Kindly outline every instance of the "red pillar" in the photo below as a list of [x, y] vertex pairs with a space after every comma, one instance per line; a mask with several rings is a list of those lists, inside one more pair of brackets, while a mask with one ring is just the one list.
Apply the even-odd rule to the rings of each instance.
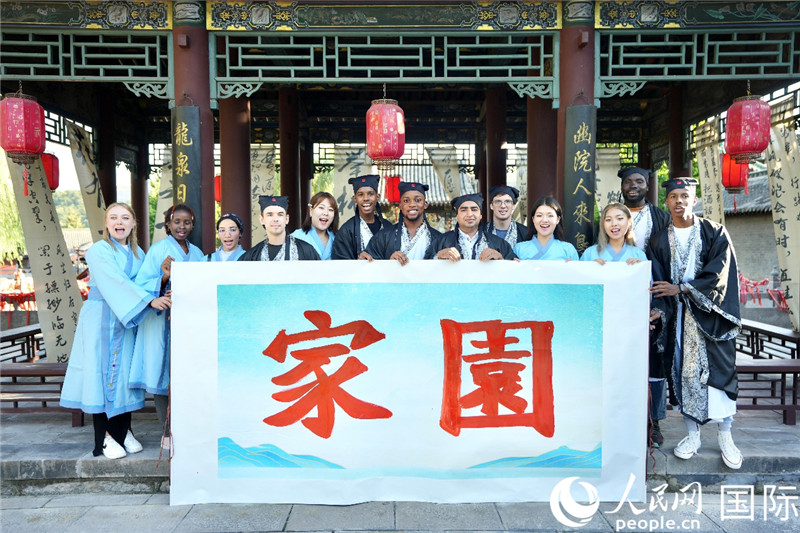
[[298, 101], [296, 89], [292, 87], [280, 87], [279, 92], [279, 114], [280, 172], [281, 194], [289, 197], [289, 231], [298, 228], [302, 222], [302, 213], [300, 209], [301, 193], [299, 174], [299, 142], [298, 119]]
[[679, 86], [675, 86], [670, 89], [669, 100], [669, 165], [670, 177], [690, 177], [692, 172], [690, 160], [687, 165], [684, 163], [685, 153], [684, 147], [683, 124], [682, 88]]
[[552, 100], [527, 97], [527, 152], [528, 156], [527, 175], [528, 209], [542, 196], [555, 196], [558, 189], [557, 184], [557, 161], [558, 139], [551, 133], [557, 129], [557, 110], [552, 107]]
[[199, 219], [194, 231], [200, 230], [202, 247], [205, 252], [211, 252], [215, 248], [214, 192], [213, 188], [214, 172], [214, 125], [213, 114], [210, 106], [209, 55], [209, 34], [205, 27], [205, 2], [200, 1], [186, 2], [173, 2], [173, 56], [174, 96], [176, 105], [195, 105], [200, 111], [201, 165], [201, 195]]
[[[313, 195], [312, 181], [314, 176], [313, 155], [313, 144], [309, 138], [304, 136], [300, 143], [299, 165], [300, 195], [300, 209], [303, 218], [305, 218], [310, 200]], [[298, 220], [298, 226], [303, 221]]]
[[221, 99], [219, 103], [220, 154], [221, 176], [221, 213], [235, 213], [242, 220], [245, 230], [241, 237], [241, 244], [244, 249], [249, 249], [252, 244], [250, 231], [251, 225], [251, 196], [250, 189], [251, 167], [250, 138], [251, 117], [249, 99], [242, 97]]
[[563, 3], [563, 27], [560, 35], [559, 58], [559, 107], [557, 117], [557, 198], [563, 207], [564, 201], [565, 115], [566, 107], [575, 104], [592, 104], [594, 100], [594, 2], [569, 0]]
[[491, 88], [486, 90], [485, 107], [486, 141], [486, 192], [494, 185], [502, 185], [506, 184], [507, 175], [506, 150], [502, 148], [506, 141], [506, 88]]
[[115, 117], [114, 102], [110, 94], [101, 92], [99, 97], [100, 119], [97, 133], [98, 147], [98, 160], [97, 171], [103, 197], [106, 206], [115, 202], [117, 197], [116, 174], [115, 129]]
[[[488, 199], [486, 160], [486, 142], [482, 139], [479, 138], [477, 142], [475, 172], [475, 176], [478, 186], [479, 192], [483, 195], [485, 199]], [[488, 221], [488, 201], [485, 201], [483, 207], [483, 219]]]
[[[650, 170], [652, 163], [649, 144], [649, 140], [643, 140], [639, 142], [638, 149], [638, 157], [639, 167]], [[657, 205], [658, 199], [658, 179], [656, 173], [652, 171], [648, 184], [648, 189], [647, 198], [652, 204]]]
[[146, 140], [143, 137], [138, 144], [136, 172], [131, 174], [131, 205], [137, 218], [137, 238], [139, 246], [145, 251], [149, 250], [150, 239], [149, 216], [149, 193], [148, 183], [150, 169], [149, 164], [149, 147]]

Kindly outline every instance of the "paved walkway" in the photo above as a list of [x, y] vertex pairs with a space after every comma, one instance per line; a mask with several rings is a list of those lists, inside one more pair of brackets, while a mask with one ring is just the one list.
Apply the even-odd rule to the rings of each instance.
[[[168, 494], [168, 461], [159, 458], [159, 430], [154, 414], [135, 413], [133, 425], [146, 450], [118, 461], [95, 458], [90, 453], [92, 434], [91, 421], [81, 428], [71, 428], [68, 415], [0, 415], [0, 453], [2, 481], [0, 528], [3, 532], [78, 532], [103, 531], [124, 532], [174, 531], [178, 532], [227, 531], [552, 531], [570, 530], [555, 519], [548, 503], [497, 503], [447, 505], [412, 502], [372, 502], [349, 506], [214, 504], [169, 507]], [[735, 441], [745, 456], [743, 468], [735, 473], [722, 465], [716, 441], [716, 427], [704, 427], [701, 456], [681, 462], [670, 453], [685, 432], [680, 416], [672, 411], [662, 426], [666, 441], [663, 450], [654, 450], [651, 456], [648, 504], [627, 504], [614, 513], [617, 503], [604, 503], [582, 531], [661, 531], [798, 532], [800, 527], [800, 472], [800, 426], [783, 426], [777, 413], [770, 411], [740, 411], [733, 428]], [[680, 489], [697, 480], [703, 488], [700, 510], [680, 500]], [[667, 483], [670, 491], [661, 496], [662, 505], [670, 506], [678, 499], [677, 509], [646, 509], [651, 501], [659, 501], [656, 489]], [[737, 509], [730, 500], [737, 485], [742, 504]], [[763, 494], [775, 487], [793, 487], [776, 490], [772, 498]]]

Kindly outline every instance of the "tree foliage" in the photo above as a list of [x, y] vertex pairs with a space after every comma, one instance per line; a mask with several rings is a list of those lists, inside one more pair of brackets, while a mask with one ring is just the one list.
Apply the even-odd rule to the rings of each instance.
[[4, 261], [21, 261], [22, 257], [27, 253], [26, 249], [25, 242], [18, 210], [9, 174], [6, 170], [5, 172], [0, 172], [0, 260]]
[[79, 190], [57, 190], [53, 192], [53, 200], [61, 227], [65, 229], [72, 228], [76, 229], [89, 227], [85, 209], [81, 193]]

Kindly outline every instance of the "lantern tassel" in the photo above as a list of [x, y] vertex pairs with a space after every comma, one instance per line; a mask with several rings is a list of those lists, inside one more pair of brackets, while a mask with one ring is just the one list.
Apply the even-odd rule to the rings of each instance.
[[30, 175], [30, 174], [27, 163], [24, 166], [23, 175], [22, 173], [24, 184], [24, 196], [28, 197], [28, 179]]
[[734, 212], [736, 215], [737, 211], [737, 208], [736, 195], [733, 195]]

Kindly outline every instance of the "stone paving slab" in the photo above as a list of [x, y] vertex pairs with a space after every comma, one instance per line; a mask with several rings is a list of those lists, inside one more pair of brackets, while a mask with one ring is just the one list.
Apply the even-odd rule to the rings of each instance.
[[203, 505], [194, 505], [181, 522], [175, 531], [188, 533], [215, 532], [259, 531], [284, 531], [292, 505], [236, 504], [205, 504]]
[[[171, 532], [176, 530], [192, 506], [153, 506], [137, 505], [135, 506], [97, 506], [89, 508], [67, 528], [63, 528], [59, 531], [70, 533], [85, 533], [95, 531], [99, 532], [112, 531], [116, 532], [125, 531], [150, 532]], [[108, 527], [114, 523], [116, 527]]]
[[[84, 515], [88, 512], [90, 508], [78, 507], [74, 508], [56, 508], [46, 509], [42, 508], [32, 509], [12, 509], [4, 510], [0, 515], [0, 529], [4, 532], [27, 533], [62, 533], [66, 531]], [[98, 531], [108, 531], [107, 524], [105, 529], [98, 529]], [[75, 530], [84, 533], [88, 530]]]
[[150, 494], [96, 494], [87, 493], [83, 494], [74, 494], [54, 496], [43, 506], [48, 507], [81, 507], [104, 506], [126, 506], [143, 505], [150, 498]]
[[314, 529], [342, 529], [347, 528], [356, 529], [391, 530], [395, 528], [394, 504], [390, 502], [370, 502], [361, 504], [342, 506], [312, 505], [293, 505], [285, 526], [286, 531], [306, 531]]
[[614, 530], [599, 512], [595, 515], [584, 526], [576, 527], [566, 527], [557, 520], [551, 511], [549, 503], [537, 502], [526, 502], [524, 503], [497, 503], [496, 507], [502, 520], [503, 525], [510, 530], [562, 531], [603, 532], [610, 532]]
[[43, 507], [47, 502], [51, 500], [51, 496], [14, 496], [12, 497], [6, 497], [0, 498], [0, 509], [33, 509]]
[[446, 530], [501, 530], [505, 528], [494, 504], [489, 503], [475, 504], [441, 504], [418, 502], [397, 502], [395, 505], [396, 527], [400, 529], [416, 530], [421, 529]]

